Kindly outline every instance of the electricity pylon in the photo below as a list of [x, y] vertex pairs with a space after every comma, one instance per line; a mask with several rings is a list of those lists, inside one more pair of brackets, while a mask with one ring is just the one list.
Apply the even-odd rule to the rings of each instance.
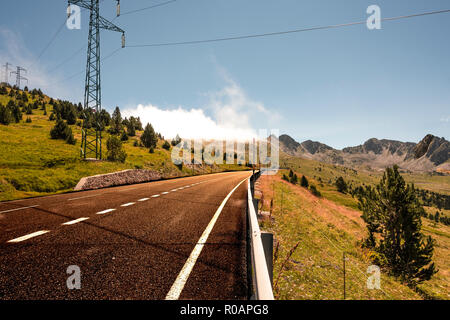
[[[89, 33], [88, 40], [87, 60], [86, 71], [85, 86], [84, 107], [85, 113], [89, 112], [94, 112], [94, 124], [92, 127], [89, 121], [83, 120], [81, 151], [81, 156], [85, 159], [89, 158], [89, 155], [95, 156], [95, 159], [102, 159], [102, 126], [100, 117], [101, 105], [101, 89], [100, 66], [100, 29], [105, 29], [122, 33], [122, 49], [125, 45], [125, 32], [106, 19], [100, 16], [99, 11], [99, 0], [68, 0], [69, 7], [72, 4], [82, 7], [90, 11]], [[120, 7], [119, 0], [117, 2], [117, 13], [120, 14], [119, 9]], [[69, 17], [71, 12], [68, 10]]]
[[8, 84], [9, 66], [13, 66], [8, 62], [7, 61], [5, 65], [3, 65], [4, 69], [5, 67], [4, 80], [5, 85]]
[[13, 71], [9, 74], [16, 74], [16, 85], [20, 90], [20, 84], [21, 80], [26, 80], [28, 84], [28, 79], [22, 76], [21, 73], [23, 70], [26, 74], [27, 70], [19, 66], [18, 65], [16, 71]]

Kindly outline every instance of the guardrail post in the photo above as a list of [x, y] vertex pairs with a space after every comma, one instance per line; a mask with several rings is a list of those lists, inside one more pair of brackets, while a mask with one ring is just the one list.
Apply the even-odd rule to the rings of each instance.
[[272, 287], [273, 289], [273, 234], [269, 232], [266, 232], [262, 231], [261, 234], [261, 238], [263, 245], [264, 252], [266, 261], [267, 267], [269, 274]]

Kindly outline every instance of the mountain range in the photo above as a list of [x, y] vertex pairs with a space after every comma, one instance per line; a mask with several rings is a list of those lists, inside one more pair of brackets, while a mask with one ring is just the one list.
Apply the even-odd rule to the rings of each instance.
[[280, 148], [284, 153], [294, 156], [339, 165], [351, 167], [364, 167], [368, 169], [381, 170], [388, 166], [396, 164], [402, 169], [406, 171], [417, 172], [431, 172], [436, 171], [446, 173], [450, 173], [450, 142], [444, 138], [437, 137], [431, 134], [426, 135], [419, 143], [372, 138], [360, 145], [346, 148], [338, 150], [320, 142], [308, 140], [300, 143], [296, 141], [288, 135], [284, 134], [279, 137]]

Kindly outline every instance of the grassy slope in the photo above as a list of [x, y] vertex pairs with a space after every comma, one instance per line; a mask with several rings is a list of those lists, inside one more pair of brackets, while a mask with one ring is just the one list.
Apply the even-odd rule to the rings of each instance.
[[[281, 266], [289, 250], [300, 240], [299, 246], [287, 264], [287, 271], [282, 273], [279, 283], [278, 298], [283, 299], [342, 299], [343, 287], [342, 253], [344, 249], [349, 259], [347, 263], [347, 299], [421, 299], [420, 295], [387, 275], [382, 273], [381, 290], [367, 290], [366, 285], [367, 276], [365, 272], [370, 263], [367, 253], [360, 248], [360, 241], [365, 235], [365, 226], [356, 207], [356, 201], [349, 196], [338, 193], [331, 185], [318, 186], [324, 197], [320, 199], [312, 195], [308, 190], [288, 183], [280, 179], [281, 171], [276, 178], [262, 177], [261, 181], [264, 192], [265, 211], [274, 194], [274, 222], [263, 221], [263, 228], [273, 231], [280, 244], [278, 258], [274, 265], [274, 280], [278, 277]], [[428, 219], [424, 219], [424, 232], [431, 235], [437, 242], [434, 259], [440, 271], [430, 281], [420, 286], [426, 293], [437, 298], [450, 299], [450, 264], [448, 260], [450, 253], [450, 227], [431, 223]], [[296, 174], [312, 174], [311, 166], [318, 164], [302, 162]], [[368, 181], [371, 177], [362, 175], [361, 179]], [[283, 214], [281, 214], [281, 202], [283, 202]], [[320, 183], [311, 179], [316, 185]], [[324, 174], [330, 174], [326, 169]]]
[[[23, 121], [17, 124], [13, 123], [7, 126], [0, 125], [0, 201], [70, 191], [82, 177], [128, 169], [141, 168], [159, 171], [165, 178], [187, 175], [192, 175], [192, 170], [183, 166], [182, 171], [172, 163], [170, 152], [161, 147], [163, 142], [159, 141], [154, 154], [150, 154], [147, 148], [134, 147], [133, 143], [142, 132], [137, 132], [137, 136], [130, 139], [123, 144], [128, 156], [125, 163], [115, 163], [106, 161], [96, 162], [87, 162], [80, 160], [79, 155], [81, 136], [80, 127], [72, 126], [73, 133], [77, 141], [76, 145], [70, 145], [61, 140], [51, 140], [49, 133], [55, 122], [48, 120], [48, 116], [43, 116], [43, 110], [33, 110], [32, 123], [24, 123], [28, 115], [23, 114]], [[220, 167], [214, 167], [212, 171], [239, 170], [245, 168], [237, 165], [220, 165]], [[6, 105], [10, 97], [0, 95], [0, 102]], [[51, 106], [47, 104], [47, 114], [51, 114]], [[109, 135], [105, 135], [104, 146]], [[208, 173], [197, 170], [196, 173]], [[34, 102], [29, 95], [30, 103]], [[48, 102], [48, 96], [44, 99]]]

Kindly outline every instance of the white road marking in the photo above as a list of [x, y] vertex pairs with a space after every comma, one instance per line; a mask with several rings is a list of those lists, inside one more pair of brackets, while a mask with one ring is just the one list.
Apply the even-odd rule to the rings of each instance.
[[2, 211], [0, 211], [0, 213], [5, 213], [15, 211], [22, 210], [24, 209], [37, 207], [40, 205], [32, 205], [34, 206], [22, 207], [13, 209]]
[[133, 188], [129, 188], [121, 190], [116, 190], [119, 192], [124, 192], [132, 190], [139, 188], [140, 187], [131, 187]]
[[143, 198], [141, 199], [137, 200], [140, 202], [141, 202], [149, 200], [149, 198]]
[[86, 220], [90, 218], [87, 217], [84, 217], [74, 220], [63, 223], [61, 224], [64, 225], [70, 225], [78, 223]]
[[154, 195], [150, 196], [154, 198], [161, 196], [158, 194]]
[[135, 204], [135, 202], [128, 202], [130, 203], [122, 204], [121, 207], [125, 207], [130, 206]]
[[179, 191], [178, 190], [178, 189], [172, 189], [171, 192]]
[[160, 194], [168, 194], [170, 192], [163, 192]]
[[190, 255], [169, 291], [166, 296], [165, 300], [177, 300], [179, 297], [198, 258], [201, 253], [205, 243], [206, 243], [209, 236], [226, 203], [233, 193], [242, 183], [248, 179], [248, 177], [237, 184], [226, 197], [223, 201], [219, 207], [198, 241]]
[[41, 230], [43, 231], [38, 231], [21, 237], [13, 239], [8, 241], [8, 243], [15, 243], [27, 240], [28, 239], [41, 235], [42, 235], [49, 232], [49, 230]]
[[80, 197], [68, 199], [68, 201], [71, 201], [81, 199], [95, 197], [100, 195], [98, 194], [94, 195], [92, 195]]
[[117, 210], [115, 209], [108, 209], [95, 213], [98, 214], [103, 214], [111, 212]]

